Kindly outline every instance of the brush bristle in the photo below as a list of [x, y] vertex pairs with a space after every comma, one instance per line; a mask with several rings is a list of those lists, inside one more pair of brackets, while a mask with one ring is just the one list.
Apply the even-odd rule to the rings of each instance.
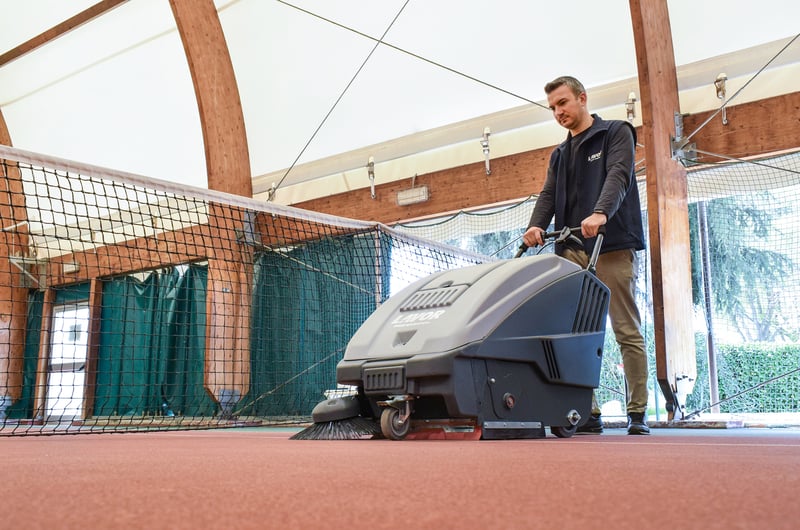
[[376, 421], [359, 416], [340, 420], [316, 423], [291, 436], [290, 439], [297, 440], [350, 440], [359, 439], [366, 436], [374, 436], [380, 434], [380, 426]]

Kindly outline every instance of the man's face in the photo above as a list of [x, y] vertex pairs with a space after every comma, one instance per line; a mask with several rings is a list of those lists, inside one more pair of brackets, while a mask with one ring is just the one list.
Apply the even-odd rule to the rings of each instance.
[[573, 130], [581, 124], [586, 112], [585, 102], [587, 96], [583, 93], [577, 97], [567, 85], [562, 85], [548, 94], [548, 104], [557, 122], [568, 130]]

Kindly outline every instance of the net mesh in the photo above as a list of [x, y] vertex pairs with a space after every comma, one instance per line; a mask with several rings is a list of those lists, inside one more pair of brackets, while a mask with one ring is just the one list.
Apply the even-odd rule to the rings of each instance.
[[[0, 196], [0, 426], [0, 435], [104, 432], [290, 424], [308, 421], [311, 409], [323, 398], [346, 390], [337, 387], [334, 369], [353, 333], [379, 304], [411, 282], [434, 272], [514, 255], [535, 201], [535, 196], [480, 212], [460, 212], [444, 218], [391, 226], [330, 216], [79, 164], [0, 146], [0, 174], [7, 185]], [[689, 168], [688, 184], [698, 377], [686, 404], [687, 411], [797, 414], [800, 410], [800, 318], [794, 309], [800, 298], [800, 237], [794, 227], [800, 219], [800, 152], [789, 152], [747, 161], [731, 161]], [[606, 415], [624, 414], [625, 388], [619, 352], [609, 326], [598, 397]], [[651, 369], [650, 417], [665, 413], [655, 374], [649, 255], [640, 255], [639, 300]], [[647, 197], [640, 183], [642, 204]]]
[[[686, 400], [686, 412], [716, 412], [742, 414], [800, 414], [800, 317], [793, 309], [800, 301], [800, 234], [795, 228], [800, 220], [800, 152], [787, 152], [750, 160], [731, 160], [697, 167], [691, 160], [682, 160], [688, 167], [688, 183], [693, 292], [698, 371], [693, 390]], [[442, 241], [491, 256], [509, 257], [516, 249], [535, 203], [535, 196], [481, 212], [459, 212], [440, 218], [397, 225], [397, 230]], [[656, 377], [650, 258], [647, 250], [639, 255], [638, 300], [649, 357], [650, 377], [650, 417], [657, 419], [668, 417]], [[605, 416], [625, 416], [626, 390], [621, 356], [609, 324], [597, 397]], [[647, 198], [643, 179], [639, 185], [645, 227]], [[719, 391], [711, 393], [712, 377]]]
[[487, 261], [487, 257], [401, 233], [383, 225], [335, 217], [72, 163], [2, 146], [0, 172], [7, 186], [0, 198], [0, 302], [3, 306], [0, 337], [0, 434], [44, 434], [133, 430], [204, 428], [306, 422], [314, 405], [337, 390], [335, 368], [351, 335], [381, 302], [409, 283], [437, 271]]
[[748, 160], [728, 161], [692, 170], [689, 180], [693, 281], [693, 291], [698, 317], [698, 378], [693, 394], [686, 400], [689, 411], [709, 412], [791, 414], [794, 422], [800, 409], [800, 318], [795, 308], [800, 301], [800, 235], [796, 228], [800, 215], [800, 153], [794, 151]]

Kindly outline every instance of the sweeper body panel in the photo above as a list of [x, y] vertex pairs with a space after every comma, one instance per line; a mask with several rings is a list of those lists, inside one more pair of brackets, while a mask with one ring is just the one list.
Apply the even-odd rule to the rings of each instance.
[[361, 416], [379, 419], [383, 435], [401, 440], [413, 425], [464, 420], [480, 428], [483, 438], [544, 437], [546, 425], [558, 436], [570, 436], [590, 413], [592, 391], [599, 383], [609, 292], [593, 273], [555, 255], [539, 255], [521, 259], [507, 260], [440, 272], [413, 283], [380, 306], [353, 336], [337, 369], [337, 382], [357, 387]]

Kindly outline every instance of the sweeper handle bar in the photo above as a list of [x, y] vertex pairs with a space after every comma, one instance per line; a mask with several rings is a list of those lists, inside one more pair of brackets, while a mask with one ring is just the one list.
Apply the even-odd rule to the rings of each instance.
[[[578, 243], [582, 242], [574, 235], [581, 232], [581, 227], [566, 227], [559, 231], [545, 232], [542, 234], [543, 240], [555, 238], [555, 243], [562, 243], [571, 238]], [[603, 242], [605, 231], [605, 226], [600, 226], [598, 232], [592, 252], [587, 267], [588, 270], [594, 274], [596, 271], [596, 265]], [[514, 258], [520, 258], [529, 248], [525, 243], [521, 243], [518, 251]]]
[[[580, 245], [582, 241], [573, 235], [581, 232], [581, 227], [575, 227], [571, 228], [566, 226], [559, 231], [544, 232], [541, 237], [544, 241], [555, 238], [555, 243], [562, 243], [571, 238]], [[514, 257], [517, 258], [521, 257], [530, 247], [523, 242], [520, 246], [518, 252]]]

